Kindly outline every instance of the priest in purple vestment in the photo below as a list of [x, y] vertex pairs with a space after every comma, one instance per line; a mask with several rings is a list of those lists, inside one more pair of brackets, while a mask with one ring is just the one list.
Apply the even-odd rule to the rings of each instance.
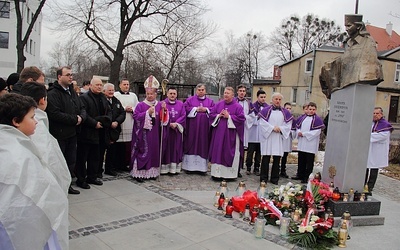
[[163, 127], [163, 148], [162, 159], [161, 174], [165, 174], [169, 173], [173, 174], [180, 173], [181, 169], [181, 165], [183, 157], [183, 134], [185, 126], [186, 120], [186, 114], [183, 102], [178, 100], [177, 99], [177, 89], [173, 87], [170, 87], [167, 92], [167, 97], [165, 101], [169, 116], [169, 120], [166, 126]]
[[156, 178], [160, 172], [160, 129], [161, 131], [160, 111], [165, 107], [165, 103], [162, 104], [156, 100], [157, 92], [159, 85], [158, 81], [152, 75], [145, 81], [146, 93], [146, 99], [137, 105], [133, 114], [134, 122], [132, 137], [132, 142], [131, 161], [130, 166], [131, 170], [130, 175], [139, 182], [143, 182], [144, 179]]
[[198, 84], [196, 87], [196, 95], [193, 96], [187, 99], [184, 105], [187, 117], [186, 120], [186, 130], [184, 134], [184, 153], [182, 165], [182, 169], [189, 171], [197, 171], [205, 174], [208, 170], [209, 137], [210, 126], [209, 123], [209, 118], [210, 112], [214, 106], [214, 101], [206, 96], [205, 84]]
[[239, 165], [244, 153], [244, 146], [243, 142], [244, 136], [244, 125], [246, 120], [242, 106], [234, 99], [234, 91], [232, 87], [226, 87], [224, 91], [224, 100], [218, 102], [212, 110], [210, 116], [211, 128], [211, 138], [209, 156], [209, 160], [211, 164], [211, 176], [214, 178], [221, 178], [228, 179], [237, 178]]

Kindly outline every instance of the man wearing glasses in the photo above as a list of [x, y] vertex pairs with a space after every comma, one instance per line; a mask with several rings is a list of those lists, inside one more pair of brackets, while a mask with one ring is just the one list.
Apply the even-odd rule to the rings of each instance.
[[[73, 88], [72, 81], [73, 78], [71, 68], [67, 67], [63, 67], [57, 70], [57, 81], [48, 89], [48, 105], [46, 109], [49, 120], [49, 131], [57, 140], [67, 163], [71, 176], [74, 177], [74, 173], [76, 161], [77, 149], [77, 129], [86, 117], [86, 112], [77, 95]], [[70, 186], [68, 192], [70, 194], [77, 194], [81, 193]]]

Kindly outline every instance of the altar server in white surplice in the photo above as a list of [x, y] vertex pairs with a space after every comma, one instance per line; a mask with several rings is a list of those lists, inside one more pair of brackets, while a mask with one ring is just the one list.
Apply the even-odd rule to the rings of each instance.
[[260, 181], [264, 180], [266, 182], [269, 176], [269, 164], [271, 156], [273, 157], [273, 162], [272, 166], [270, 182], [274, 184], [278, 184], [279, 178], [279, 168], [280, 158], [284, 155], [283, 140], [288, 138], [290, 135], [292, 125], [293, 117], [289, 111], [280, 106], [283, 98], [282, 94], [276, 92], [271, 96], [272, 105], [264, 109], [259, 113], [260, 121], [259, 127], [260, 133], [260, 146], [262, 158], [260, 178]]
[[121, 103], [126, 113], [126, 117], [124, 121], [121, 125], [121, 132], [119, 138], [116, 143], [116, 148], [117, 156], [115, 157], [116, 161], [114, 164], [115, 168], [121, 170], [128, 171], [128, 166], [130, 162], [131, 144], [133, 127], [134, 123], [133, 117], [133, 113], [137, 104], [138, 104], [138, 99], [135, 93], [129, 91], [130, 87], [129, 81], [126, 79], [122, 79], [119, 85], [120, 91], [114, 93], [114, 95]]

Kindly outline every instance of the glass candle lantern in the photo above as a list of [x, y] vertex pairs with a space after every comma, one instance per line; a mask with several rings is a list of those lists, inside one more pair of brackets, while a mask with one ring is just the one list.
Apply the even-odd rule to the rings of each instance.
[[340, 197], [341, 195], [339, 191], [338, 187], [336, 187], [333, 192], [332, 197], [333, 200], [336, 201], [340, 200]]
[[242, 181], [240, 181], [237, 188], [236, 189], [236, 195], [238, 196], [242, 196], [243, 194], [246, 190], [246, 184]]
[[289, 226], [291, 218], [289, 217], [287, 212], [285, 212], [285, 214], [281, 217], [280, 222], [280, 235], [283, 236], [288, 236], [289, 230]]
[[220, 197], [220, 193], [218, 190], [215, 194], [214, 199], [214, 207], [218, 207], [218, 202]]
[[259, 198], [268, 198], [268, 194], [267, 185], [265, 181], [261, 181], [260, 184], [260, 185], [257, 190], [258, 199]]
[[259, 239], [264, 238], [265, 232], [265, 228], [266, 220], [265, 220], [263, 212], [260, 211], [256, 220], [254, 224], [254, 233], [255, 237]]
[[229, 197], [229, 190], [227, 184], [227, 183], [224, 179], [220, 184], [219, 189], [216, 191], [220, 192], [221, 195], [223, 193], [225, 197]]
[[341, 248], [346, 248], [346, 242], [348, 238], [348, 233], [347, 224], [342, 222], [338, 232], [338, 237], [339, 245], [337, 245]]

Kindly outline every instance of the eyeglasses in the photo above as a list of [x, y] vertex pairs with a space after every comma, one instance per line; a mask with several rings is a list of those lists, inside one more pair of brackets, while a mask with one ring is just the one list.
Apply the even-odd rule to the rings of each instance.
[[70, 77], [74, 75], [71, 73], [67, 73], [69, 74], [63, 75], [61, 76], [65, 76]]

